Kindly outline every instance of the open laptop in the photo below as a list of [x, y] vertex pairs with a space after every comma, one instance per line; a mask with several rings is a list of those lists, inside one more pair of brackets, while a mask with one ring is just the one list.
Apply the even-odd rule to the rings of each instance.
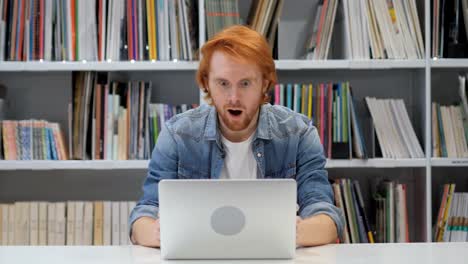
[[291, 179], [263, 180], [164, 180], [159, 183], [159, 201], [161, 236], [161, 258], [166, 259], [293, 259], [295, 253], [296, 223], [296, 182]]

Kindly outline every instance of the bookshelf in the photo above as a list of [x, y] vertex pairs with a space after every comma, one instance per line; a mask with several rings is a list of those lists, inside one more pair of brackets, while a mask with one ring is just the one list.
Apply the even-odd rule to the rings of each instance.
[[93, 62], [89, 61], [83, 62], [70, 62], [66, 61], [60, 62], [50, 62], [46, 61], [40, 62], [11, 62], [9, 61], [0, 63], [0, 72], [38, 72], [51, 71], [55, 72], [68, 71], [194, 71], [198, 68], [198, 63], [193, 61], [136, 61], [132, 62], [128, 61], [108, 62]]
[[468, 167], [468, 159], [456, 158], [458, 159], [448, 158], [432, 158], [431, 161], [431, 165], [434, 167]]
[[[89, 61], [83, 62], [70, 62], [66, 61], [60, 62], [37, 61], [31, 62], [14, 62], [9, 61], [0, 63], [0, 72], [38, 72], [51, 71], [55, 72], [66, 71], [196, 71], [198, 67], [198, 62], [194, 61], [143, 61], [93, 62]], [[376, 61], [372, 60], [364, 61], [342, 60], [326, 60], [322, 61], [300, 60], [289, 60], [275, 60], [276, 70], [296, 70], [319, 69], [360, 69], [364, 70], [383, 69], [423, 69], [425, 66], [425, 60], [380, 60]], [[468, 65], [468, 61], [463, 64]]]
[[[404, 98], [414, 130], [425, 153], [425, 159], [391, 159], [377, 158], [365, 160], [328, 160], [326, 165], [331, 179], [346, 177], [359, 180], [364, 190], [369, 188], [376, 179], [397, 180], [408, 185], [408, 207], [410, 219], [410, 237], [412, 242], [431, 241], [434, 216], [437, 212], [440, 198], [439, 189], [445, 181], [444, 177], [447, 173], [458, 183], [467, 184], [466, 171], [468, 159], [432, 158], [431, 123], [431, 102], [437, 100], [443, 103], [450, 103], [457, 98], [457, 74], [461, 71], [468, 71], [468, 59], [432, 59], [431, 54], [431, 0], [416, 0], [426, 53], [424, 59], [410, 60], [346, 60], [339, 57], [340, 30], [333, 36], [337, 41], [332, 42], [332, 59], [323, 61], [302, 60], [299, 53], [305, 40], [307, 26], [311, 22], [317, 0], [284, 1], [278, 29], [278, 58], [275, 62], [280, 83], [308, 82], [348, 81], [352, 84], [358, 115], [363, 122], [366, 142], [370, 140], [369, 115], [363, 102], [366, 95], [381, 98]], [[45, 119], [59, 123], [68, 139], [68, 105], [72, 99], [72, 72], [83, 71], [97, 71], [108, 72], [111, 80], [140, 80], [151, 81], [153, 85], [151, 101], [175, 104], [202, 103], [201, 96], [194, 80], [198, 61], [157, 61], [51, 62], [47, 61], [21, 62], [0, 62], [0, 80], [8, 89], [7, 97], [9, 101], [7, 119]], [[0, 202], [39, 200], [55, 201], [78, 200], [137, 200], [140, 196], [148, 160], [117, 160], [83, 161], [71, 160], [67, 161], [0, 161]], [[205, 31], [204, 0], [198, 0], [200, 45], [205, 42]], [[245, 21], [252, 0], [239, 1], [241, 21]], [[336, 22], [339, 28], [343, 19], [342, 11], [338, 11]], [[371, 194], [364, 194], [366, 203], [371, 199]]]
[[[142, 170], [146, 170], [149, 162], [149, 160], [123, 160], [119, 161], [111, 160], [70, 160], [58, 161], [34, 160], [32, 161], [0, 161], [0, 171], [23, 170], [116, 170], [129, 169]], [[335, 168], [421, 168], [425, 167], [425, 159], [392, 159], [377, 158], [368, 160], [354, 159], [349, 160], [329, 159], [327, 161], [326, 168], [334, 169]], [[464, 160], [452, 160], [447, 162], [462, 164]], [[440, 162], [437, 164], [444, 164]]]
[[437, 69], [444, 68], [467, 68], [468, 66], [468, 59], [429, 59], [430, 65], [431, 63], [431, 68]]

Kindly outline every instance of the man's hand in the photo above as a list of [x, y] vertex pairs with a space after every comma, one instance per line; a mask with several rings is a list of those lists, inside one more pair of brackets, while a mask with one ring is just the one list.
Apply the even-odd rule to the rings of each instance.
[[305, 219], [298, 217], [296, 219], [296, 247], [303, 247], [316, 246], [325, 244], [334, 243], [337, 239], [337, 229], [335, 224], [333, 220], [327, 215], [323, 214], [319, 214]]
[[134, 222], [132, 228], [132, 235], [131, 239], [134, 244], [150, 247], [160, 247], [160, 223], [159, 219], [149, 218], [151, 217], [141, 217]]
[[300, 247], [300, 245], [298, 239], [299, 235], [298, 237], [298, 230], [299, 230], [298, 228], [301, 222], [302, 221], [303, 221], [301, 217], [299, 216], [297, 216], [296, 219], [296, 248], [299, 247]]

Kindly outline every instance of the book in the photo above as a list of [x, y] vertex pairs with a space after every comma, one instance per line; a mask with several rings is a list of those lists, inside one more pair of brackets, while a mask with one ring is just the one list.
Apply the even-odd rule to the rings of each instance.
[[74, 245], [83, 245], [84, 229], [84, 202], [82, 201], [76, 201], [75, 204], [75, 208], [74, 235]]
[[89, 245], [87, 246], [93, 245], [93, 213], [94, 215], [93, 208], [93, 202], [87, 201], [85, 203], [84, 201], [83, 222], [83, 227], [82, 234], [83, 232], [82, 244], [85, 245]]
[[97, 201], [95, 202], [94, 203], [94, 216], [93, 237], [93, 245], [104, 245], [103, 242], [103, 232], [104, 228], [103, 224], [104, 220], [104, 202], [102, 201]]
[[57, 202], [55, 205], [55, 214], [56, 212], [55, 221], [56, 221], [55, 225], [55, 245], [62, 245], [60, 246], [66, 245], [66, 227], [67, 223], [66, 218], [66, 203], [64, 202]]
[[112, 208], [111, 215], [111, 224], [112, 228], [111, 239], [111, 244], [114, 245], [119, 245], [121, 241], [120, 238], [120, 232], [121, 234], [120, 227], [121, 229], [120, 221], [121, 217], [120, 216], [120, 204], [118, 201], [114, 201], [110, 203]]
[[39, 232], [38, 236], [39, 244], [40, 246], [44, 246], [48, 244], [47, 239], [48, 216], [48, 203], [46, 202], [40, 202], [38, 203], [39, 211]]
[[112, 221], [112, 209], [111, 202], [109, 201], [104, 201], [103, 204], [103, 245], [112, 245], [112, 226], [113, 228]]
[[39, 204], [36, 202], [31, 202], [30, 205], [30, 214], [29, 212], [30, 220], [30, 226], [29, 233], [30, 231], [29, 237], [30, 241], [30, 245], [36, 246], [39, 245]]

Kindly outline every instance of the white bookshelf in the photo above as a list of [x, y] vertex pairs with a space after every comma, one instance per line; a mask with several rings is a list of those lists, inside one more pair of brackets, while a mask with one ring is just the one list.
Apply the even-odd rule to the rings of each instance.
[[[0, 72], [41, 72], [84, 71], [196, 71], [198, 68], [198, 61], [121, 61], [99, 62], [90, 62], [86, 61], [80, 62], [71, 62], [67, 61], [59, 62], [40, 61], [24, 62], [14, 62], [9, 61], [0, 63]], [[275, 63], [277, 70], [317, 70], [324, 69], [333, 70], [340, 69], [345, 70], [360, 69], [364, 70], [383, 69], [423, 69], [425, 66], [425, 60], [364, 60], [360, 61], [340, 60], [325, 60], [321, 61], [301, 60], [276, 60]]]
[[430, 64], [432, 68], [468, 68], [468, 59], [430, 59]]
[[148, 167], [149, 160], [79, 160], [51, 161], [43, 160], [34, 160], [30, 161], [0, 161], [0, 170], [4, 170], [8, 171], [15, 170], [109, 170], [136, 169], [140, 170], [149, 168]]
[[359, 61], [345, 60], [324, 60], [320, 61], [304, 60], [277, 60], [275, 63], [278, 70], [303, 70], [312, 69], [316, 70], [325, 69], [329, 69], [333, 70], [340, 69], [348, 70], [359, 69], [367, 70], [380, 69], [423, 69], [425, 66], [425, 60], [363, 60]]
[[67, 61], [59, 62], [40, 61], [26, 62], [9, 62], [0, 62], [0, 72], [45, 72], [78, 71], [180, 71], [195, 71], [198, 67], [198, 62], [192, 61], [122, 61], [100, 62], [89, 62], [85, 61], [81, 62], [71, 62]]
[[425, 168], [426, 164], [426, 159], [392, 159], [377, 158], [364, 160], [358, 159], [344, 160], [335, 159], [327, 160], [326, 168], [332, 169], [337, 168], [398, 168]]
[[[59, 161], [37, 160], [33, 160], [29, 161], [0, 161], [0, 171], [23, 170], [105, 170], [126, 169], [145, 170], [148, 168], [149, 160], [73, 160]], [[331, 159], [327, 160], [326, 168], [330, 169], [341, 168], [425, 168], [425, 159], [389, 159], [377, 158], [367, 160], [353, 159], [349, 160]], [[465, 161], [468, 167], [468, 160]]]
[[431, 165], [434, 167], [464, 167], [468, 168], [468, 159], [466, 158], [431, 158]]
[[[438, 195], [436, 183], [443, 181], [445, 173], [462, 178], [468, 164], [468, 159], [431, 158], [431, 101], [442, 97], [448, 102], [457, 96], [455, 89], [445, 89], [456, 84], [456, 76], [462, 68], [468, 71], [468, 59], [441, 59], [435, 60], [431, 58], [430, 0], [416, 0], [422, 29], [425, 33], [426, 56], [424, 60], [372, 60], [358, 61], [342, 60], [310, 61], [286, 56], [301, 48], [294, 42], [299, 38], [304, 38], [303, 30], [311, 21], [306, 15], [317, 0], [284, 1], [278, 35], [282, 42], [280, 48], [293, 50], [275, 62], [278, 72], [279, 81], [283, 83], [304, 82], [350, 81], [356, 99], [361, 101], [365, 96], [404, 99], [412, 122], [426, 157], [421, 159], [408, 159], [328, 160], [326, 166], [331, 177], [346, 177], [350, 175], [367, 182], [377, 178], [395, 179], [408, 184], [411, 193], [409, 209], [416, 217], [410, 225], [413, 242], [431, 241], [433, 210], [440, 205], [432, 203]], [[174, 104], [200, 102], [202, 97], [196, 88], [195, 78], [198, 62], [173, 61], [137, 62], [36, 62], [0, 62], [0, 81], [5, 82], [9, 90], [7, 95], [12, 99], [10, 118], [17, 119], [42, 118], [59, 122], [66, 133], [68, 122], [67, 106], [71, 99], [72, 71], [109, 71], [111, 77], [136, 80], [151, 80], [153, 84], [153, 102], [166, 102]], [[52, 191], [54, 199], [68, 200], [67, 191], [54, 190], [54, 182], [60, 182], [59, 186], [75, 186], [94, 199], [111, 199], [134, 200], [139, 198], [142, 181], [145, 177], [148, 160], [115, 161], [102, 160], [98, 161], [0, 161], [0, 199], [9, 201], [25, 197], [46, 200]], [[199, 16], [200, 44], [205, 43], [204, 0], [199, 0]], [[361, 114], [360, 119], [364, 122], [367, 116], [364, 104], [360, 101], [357, 111]], [[252, 1], [239, 1], [241, 11], [244, 17]], [[111, 188], [101, 195], [100, 189]], [[129, 186], [139, 186], [129, 191]], [[288, 38], [292, 33], [297, 38]], [[331, 45], [339, 45], [339, 40]], [[368, 134], [365, 141], [370, 141]]]

